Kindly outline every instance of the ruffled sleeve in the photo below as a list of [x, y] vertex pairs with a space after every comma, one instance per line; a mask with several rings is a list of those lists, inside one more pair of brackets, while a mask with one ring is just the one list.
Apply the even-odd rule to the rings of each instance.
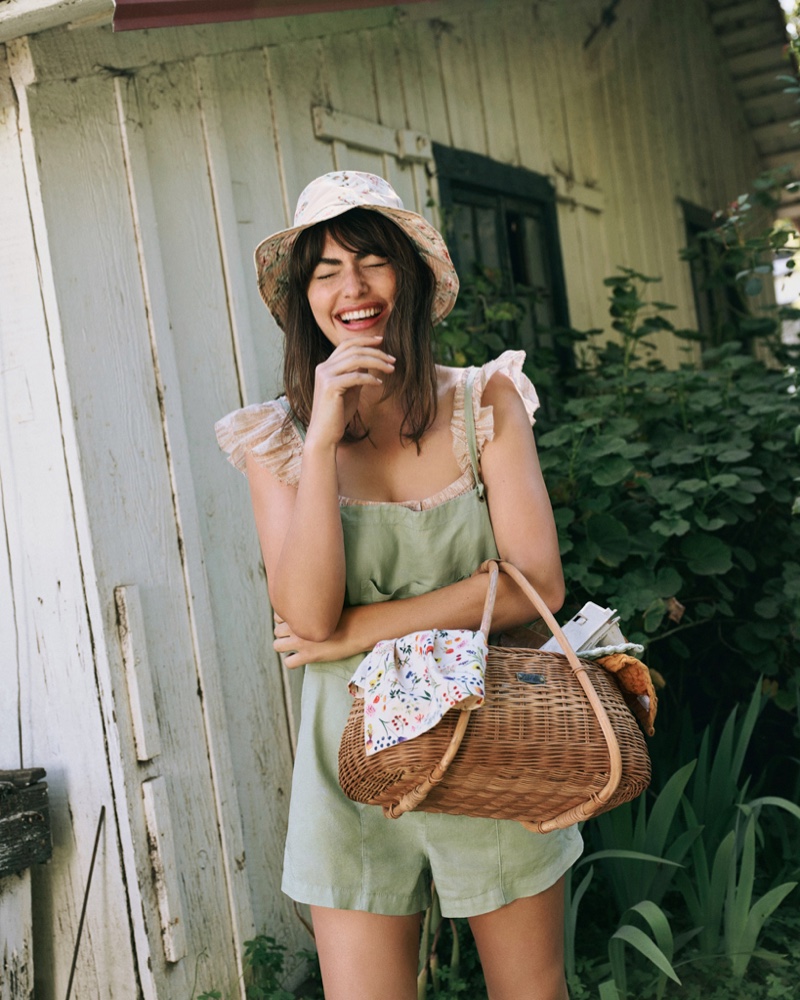
[[[535, 422], [535, 413], [539, 406], [539, 400], [534, 386], [522, 370], [526, 355], [524, 351], [506, 351], [496, 359], [482, 366], [478, 371], [473, 383], [472, 400], [475, 422], [478, 456], [482, 453], [484, 445], [494, 437], [493, 406], [482, 405], [482, 398], [486, 385], [498, 371], [508, 377], [516, 389], [523, 403], [532, 427]], [[467, 372], [457, 385], [454, 405], [452, 429], [455, 441], [457, 458], [462, 468], [468, 468], [470, 463], [464, 414], [465, 388]]]
[[252, 454], [257, 463], [267, 468], [280, 481], [292, 486], [298, 486], [302, 458], [303, 442], [294, 424], [286, 421], [286, 412], [278, 400], [253, 405], [229, 413], [215, 424], [215, 431], [219, 445], [228, 455], [229, 462], [242, 473], [246, 473], [246, 456]]

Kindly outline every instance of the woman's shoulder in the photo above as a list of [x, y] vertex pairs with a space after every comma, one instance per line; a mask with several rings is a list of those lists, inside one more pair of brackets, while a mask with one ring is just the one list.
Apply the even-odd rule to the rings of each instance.
[[491, 422], [492, 404], [502, 404], [504, 399], [512, 400], [517, 397], [523, 404], [527, 417], [532, 426], [535, 421], [535, 413], [539, 406], [539, 399], [535, 388], [523, 369], [526, 358], [525, 352], [521, 350], [507, 350], [496, 358], [478, 367], [448, 370], [456, 374], [460, 388], [456, 398], [465, 396], [467, 387], [471, 382], [471, 393], [476, 422]]
[[539, 399], [535, 388], [523, 369], [526, 358], [525, 352], [521, 350], [515, 351], [509, 350], [477, 369], [475, 380], [476, 387], [474, 393], [478, 400], [478, 405], [483, 409], [490, 408], [493, 403], [500, 403], [503, 398], [513, 398], [514, 394], [521, 400], [531, 426], [535, 421], [535, 413], [539, 406]]
[[217, 441], [233, 466], [244, 473], [248, 454], [252, 456], [258, 464], [268, 468], [280, 481], [297, 486], [302, 455], [302, 439], [293, 422], [287, 419], [287, 411], [280, 399], [265, 402], [253, 404], [233, 411], [216, 422], [215, 427]]
[[538, 395], [531, 381], [523, 371], [525, 351], [507, 351], [482, 366], [459, 369], [455, 368], [442, 369], [455, 383], [452, 424], [457, 456], [460, 464], [465, 465], [469, 462], [468, 443], [469, 434], [466, 421], [467, 391], [469, 386], [477, 450], [479, 457], [486, 442], [493, 440], [495, 429], [495, 406], [501, 407], [522, 406], [531, 425], [535, 422], [534, 414], [539, 405]]

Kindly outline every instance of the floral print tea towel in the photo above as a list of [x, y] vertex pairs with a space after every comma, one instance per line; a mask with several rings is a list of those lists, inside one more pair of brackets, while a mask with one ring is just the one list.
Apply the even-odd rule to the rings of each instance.
[[484, 679], [488, 649], [486, 639], [481, 631], [459, 630], [428, 630], [409, 634], [398, 639], [380, 641], [362, 661], [350, 681], [349, 688], [353, 697], [364, 697], [364, 724], [366, 752], [368, 756], [422, 734], [438, 723], [450, 708], [473, 710], [484, 703]]

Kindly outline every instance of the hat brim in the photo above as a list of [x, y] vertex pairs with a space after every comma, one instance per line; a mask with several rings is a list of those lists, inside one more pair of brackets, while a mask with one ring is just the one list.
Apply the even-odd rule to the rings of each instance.
[[[443, 237], [423, 216], [407, 210], [368, 205], [359, 206], [382, 214], [399, 226], [434, 274], [436, 286], [431, 318], [434, 325], [442, 321], [452, 309], [458, 293], [459, 281]], [[316, 218], [314, 222], [289, 228], [270, 235], [257, 246], [254, 255], [259, 291], [263, 300], [281, 328], [285, 326], [288, 289], [288, 268], [291, 251], [298, 236], [304, 230], [328, 221], [353, 209], [353, 205], [335, 205], [321, 218]]]

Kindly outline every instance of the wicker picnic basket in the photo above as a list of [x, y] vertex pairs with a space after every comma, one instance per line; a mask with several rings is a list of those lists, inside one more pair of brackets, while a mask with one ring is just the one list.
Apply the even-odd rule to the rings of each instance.
[[[382, 806], [386, 816], [396, 818], [411, 810], [516, 820], [541, 834], [572, 825], [637, 797], [650, 782], [650, 760], [641, 732], [612, 675], [593, 662], [578, 659], [545, 603], [514, 565], [500, 561], [500, 568], [518, 582], [552, 631], [566, 655], [538, 650], [490, 646], [485, 681], [485, 703], [474, 711], [450, 710], [430, 731], [367, 757], [364, 746], [364, 699], [355, 698], [341, 741], [339, 753], [339, 782], [346, 795], [357, 802]], [[497, 587], [498, 564], [492, 560], [480, 567], [491, 572], [481, 629], [488, 636]]]

